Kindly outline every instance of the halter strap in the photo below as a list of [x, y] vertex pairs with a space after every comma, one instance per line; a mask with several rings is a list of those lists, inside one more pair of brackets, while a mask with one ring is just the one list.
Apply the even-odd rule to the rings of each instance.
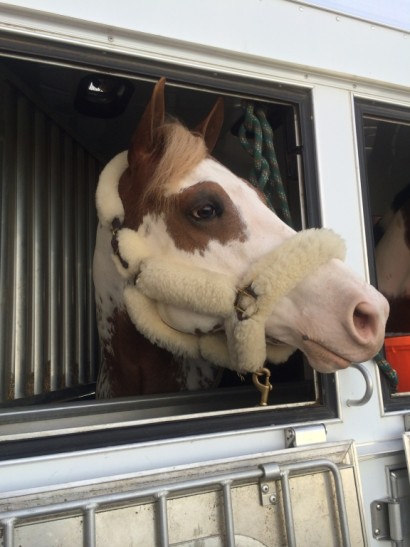
[[[128, 313], [138, 330], [152, 342], [176, 354], [209, 360], [215, 364], [241, 372], [255, 372], [262, 367], [267, 358], [276, 363], [285, 361], [296, 348], [285, 345], [275, 346], [266, 342], [265, 323], [274, 308], [275, 301], [289, 292], [305, 277], [333, 258], [344, 259], [345, 247], [340, 237], [328, 229], [310, 229], [296, 234], [254, 264], [236, 286], [233, 277], [225, 275], [150, 256], [134, 261], [139, 263], [136, 284], [128, 285], [123, 294]], [[163, 323], [157, 308], [160, 303], [204, 314], [219, 316], [225, 328], [223, 333], [192, 334], [182, 333]]]

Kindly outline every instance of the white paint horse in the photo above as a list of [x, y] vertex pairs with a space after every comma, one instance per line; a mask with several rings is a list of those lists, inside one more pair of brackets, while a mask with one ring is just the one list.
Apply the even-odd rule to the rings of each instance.
[[386, 327], [387, 333], [410, 333], [410, 185], [408, 185], [395, 196], [390, 210], [379, 223], [376, 238], [376, 246], [375, 253], [378, 288], [386, 297], [390, 304], [390, 313]]
[[223, 106], [221, 99], [194, 133], [175, 121], [165, 122], [163, 78], [157, 84], [133, 137], [128, 153], [119, 154], [103, 169], [97, 190], [98, 230], [94, 261], [94, 273], [99, 331], [102, 348], [102, 361], [97, 387], [97, 397], [126, 396], [203, 388], [213, 386], [220, 366], [243, 372], [255, 372], [268, 359], [273, 362], [284, 362], [297, 347], [304, 352], [311, 366], [321, 372], [332, 372], [373, 357], [383, 344], [388, 305], [384, 297], [343, 265], [344, 243], [330, 230], [308, 230], [296, 233], [282, 222], [265, 204], [263, 198], [255, 189], [210, 157], [222, 124]]

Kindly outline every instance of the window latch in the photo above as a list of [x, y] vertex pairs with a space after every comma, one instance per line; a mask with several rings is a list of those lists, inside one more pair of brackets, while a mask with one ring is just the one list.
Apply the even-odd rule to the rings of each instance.
[[285, 442], [286, 448], [293, 448], [305, 446], [313, 444], [322, 443], [326, 442], [327, 438], [327, 432], [324, 424], [317, 424], [313, 425], [296, 427], [290, 427], [285, 430]]

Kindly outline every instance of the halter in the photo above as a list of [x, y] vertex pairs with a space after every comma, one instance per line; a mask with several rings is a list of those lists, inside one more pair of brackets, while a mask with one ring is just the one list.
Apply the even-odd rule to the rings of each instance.
[[[217, 365], [240, 372], [256, 372], [262, 367], [267, 359], [275, 363], [283, 362], [297, 349], [284, 344], [274, 345], [265, 339], [265, 323], [272, 312], [276, 301], [297, 286], [303, 279], [333, 258], [344, 259], [345, 247], [340, 237], [329, 229], [310, 229], [296, 234], [256, 262], [239, 282], [232, 276], [195, 267], [153, 255], [146, 247], [143, 239], [133, 230], [117, 227], [114, 232], [113, 255], [120, 274], [128, 280], [124, 290], [124, 301], [129, 315], [137, 330], [153, 343], [181, 357], [202, 358]], [[221, 317], [223, 332], [196, 333], [192, 334], [179, 331], [163, 322], [157, 308], [163, 304], [196, 313]]]
[[[333, 258], [345, 259], [345, 246], [341, 238], [329, 229], [310, 229], [297, 233], [253, 264], [241, 279], [164, 258], [148, 247], [146, 241], [135, 231], [123, 226], [124, 210], [118, 191], [119, 174], [125, 170], [128, 164], [126, 153], [121, 153], [108, 164], [101, 174], [96, 197], [100, 223], [112, 232], [111, 242], [113, 259], [124, 281], [124, 300], [127, 311], [137, 330], [153, 343], [177, 356], [204, 359], [214, 364], [240, 372], [255, 372], [262, 368], [267, 359], [274, 363], [284, 362], [297, 349], [285, 344], [274, 345], [265, 339], [265, 322], [272, 313], [276, 301], [297, 286], [303, 279]], [[158, 308], [161, 304], [221, 319], [221, 331], [190, 334], [176, 330], [162, 321]]]

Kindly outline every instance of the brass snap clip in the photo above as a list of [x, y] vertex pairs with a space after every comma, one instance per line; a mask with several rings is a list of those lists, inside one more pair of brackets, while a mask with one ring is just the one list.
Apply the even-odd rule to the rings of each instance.
[[[271, 375], [270, 370], [267, 368], [263, 367], [251, 375], [252, 379], [255, 386], [261, 394], [261, 398], [258, 406], [267, 406], [269, 394], [271, 390], [272, 392], [273, 387], [269, 380]], [[259, 382], [259, 377], [265, 376], [264, 383]]]

